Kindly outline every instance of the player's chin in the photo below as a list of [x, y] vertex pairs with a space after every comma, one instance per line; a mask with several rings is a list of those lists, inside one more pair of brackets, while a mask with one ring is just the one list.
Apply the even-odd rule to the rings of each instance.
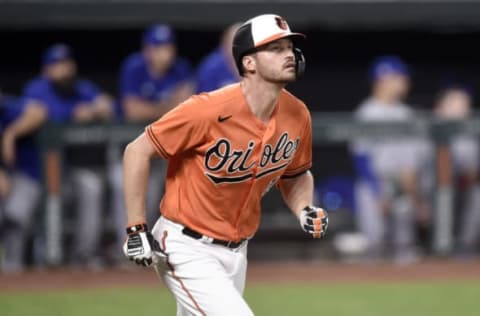
[[276, 81], [280, 83], [285, 83], [283, 84], [289, 83], [295, 81], [296, 77], [295, 71], [284, 71], [283, 73], [276, 78], [277, 79]]
[[292, 75], [283, 77], [280, 81], [281, 81], [286, 84], [287, 83], [288, 83], [292, 82], [296, 80], [296, 75], [294, 74]]
[[295, 80], [296, 78], [296, 69], [293, 67], [288, 67], [284, 72], [283, 74], [284, 80], [290, 82]]

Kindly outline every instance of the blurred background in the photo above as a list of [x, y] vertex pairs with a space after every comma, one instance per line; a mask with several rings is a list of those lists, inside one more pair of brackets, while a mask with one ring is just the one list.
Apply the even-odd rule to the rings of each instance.
[[[477, 99], [480, 86], [480, 48], [476, 44], [480, 35], [480, 1], [375, 0], [241, 1], [167, 1], [0, 0], [0, 132], [2, 137], [0, 179], [0, 272], [6, 275], [52, 267], [97, 271], [131, 268], [121, 254], [125, 224], [122, 188], [121, 154], [126, 143], [136, 137], [147, 123], [151, 122], [192, 94], [212, 90], [239, 80], [230, 55], [231, 35], [238, 23], [261, 13], [276, 13], [286, 18], [292, 30], [305, 33], [308, 39], [298, 44], [306, 56], [307, 68], [304, 78], [286, 87], [307, 104], [312, 114], [314, 142], [314, 175], [317, 204], [331, 213], [328, 237], [320, 242], [307, 239], [275, 189], [264, 198], [262, 223], [258, 234], [250, 244], [250, 262], [307, 262], [387, 264], [402, 266], [439, 262], [473, 263], [478, 273], [480, 222], [479, 149], [480, 121], [477, 117]], [[154, 222], [163, 185], [166, 163], [159, 162], [153, 168], [148, 201], [150, 226]]]

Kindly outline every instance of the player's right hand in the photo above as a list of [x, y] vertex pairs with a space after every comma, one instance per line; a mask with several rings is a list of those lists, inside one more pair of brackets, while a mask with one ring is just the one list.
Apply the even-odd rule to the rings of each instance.
[[124, 254], [129, 260], [133, 261], [137, 264], [145, 266], [149, 266], [152, 264], [154, 257], [166, 257], [165, 253], [162, 251], [158, 242], [149, 231], [146, 224], [140, 224], [136, 225], [130, 226], [126, 229], [128, 237], [124, 244], [123, 249]]
[[303, 230], [314, 238], [321, 238], [325, 236], [327, 230], [328, 224], [328, 215], [326, 211], [321, 208], [311, 206], [307, 206], [301, 211], [300, 218], [300, 223]]

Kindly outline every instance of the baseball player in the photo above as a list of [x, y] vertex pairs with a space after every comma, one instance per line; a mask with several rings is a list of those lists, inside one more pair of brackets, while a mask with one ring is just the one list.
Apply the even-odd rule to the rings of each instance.
[[166, 24], [156, 24], [146, 29], [142, 37], [142, 51], [133, 53], [126, 58], [121, 68], [120, 89], [123, 110], [128, 121], [151, 122], [193, 94], [192, 75], [190, 65], [187, 60], [177, 55], [176, 38], [173, 28]]
[[[70, 47], [64, 44], [54, 44], [45, 50], [42, 60], [42, 73], [27, 84], [25, 88], [25, 96], [42, 104], [47, 111], [47, 120], [54, 123], [65, 123], [69, 122], [82, 123], [100, 121], [107, 121], [112, 117], [113, 107], [111, 99], [93, 83], [78, 76], [77, 64], [72, 51]], [[103, 195], [105, 185], [101, 175], [102, 166], [101, 159], [106, 156], [102, 145], [84, 145], [76, 147], [66, 148], [64, 155], [66, 163], [66, 174], [72, 189], [75, 194], [71, 194], [77, 204], [74, 239], [70, 255], [70, 262], [74, 265], [88, 267], [97, 267], [100, 262], [97, 252], [102, 232], [101, 224]]]
[[44, 120], [47, 113], [41, 105], [23, 98], [4, 95], [0, 95], [0, 133], [2, 140], [1, 160], [5, 163], [5, 171], [0, 170], [4, 177], [7, 170], [10, 181], [4, 184], [4, 189], [0, 188], [0, 242], [5, 250], [1, 266], [2, 272], [7, 273], [19, 272], [25, 269], [25, 255], [28, 238], [32, 234], [33, 214], [40, 202], [41, 192], [40, 154], [35, 145], [34, 133]]
[[[2, 155], [0, 155], [0, 222], [2, 221], [3, 211], [3, 204], [5, 200], [9, 194], [10, 190], [10, 178], [6, 169], [3, 163]], [[6, 115], [5, 107], [3, 104], [3, 99], [4, 97], [0, 88], [0, 137], [3, 133], [4, 125], [5, 125], [4, 118]], [[3, 144], [1, 137], [0, 140]]]
[[[282, 193], [284, 200], [298, 218], [302, 229], [316, 239], [322, 237], [326, 232], [328, 221], [326, 211], [312, 205], [313, 189], [313, 178], [310, 172], [312, 147], [311, 118], [306, 105], [284, 89], [285, 85], [297, 79], [305, 68], [305, 59], [293, 41], [304, 38], [302, 34], [292, 32], [283, 17], [267, 13], [248, 20], [236, 31], [233, 42], [233, 54], [242, 79], [240, 83], [230, 85], [215, 91], [191, 97], [186, 101], [146, 128], [145, 132], [127, 146], [124, 155], [125, 189], [128, 223], [127, 231], [128, 237], [124, 245], [124, 255], [138, 264], [149, 265], [155, 260], [156, 271], [173, 294], [177, 302], [178, 315], [254, 315], [242, 297], [245, 284], [248, 240], [254, 235], [259, 225], [261, 197], [275, 184]], [[166, 182], [166, 191], [160, 206], [161, 216], [150, 233], [145, 223], [145, 198], [150, 162], [154, 157], [169, 160]]]
[[[354, 160], [358, 178], [355, 190], [356, 200], [358, 207], [358, 222], [360, 231], [368, 238], [370, 251], [368, 259], [380, 257], [389, 238], [392, 240], [394, 260], [400, 264], [409, 263], [417, 259], [417, 254], [414, 248], [415, 236], [414, 232], [416, 212], [427, 212], [428, 207], [420, 190], [419, 174], [420, 166], [424, 161], [421, 154], [423, 142], [409, 138], [401, 137], [393, 139], [365, 139], [357, 141], [354, 146]], [[358, 120], [364, 122], [406, 122], [412, 119], [414, 114], [411, 108], [402, 101], [408, 92], [410, 83], [408, 67], [398, 56], [381, 56], [372, 63], [370, 70], [370, 77], [372, 84], [372, 95], [360, 105], [355, 114]]]
[[[475, 255], [476, 245], [479, 239], [480, 215], [480, 203], [479, 168], [480, 167], [478, 138], [467, 135], [457, 135], [449, 142], [449, 148], [453, 163], [452, 167], [455, 180], [457, 184], [455, 193], [458, 194], [464, 191], [461, 216], [460, 228], [458, 242], [458, 254], [463, 257], [469, 257]], [[459, 121], [467, 119], [472, 116], [472, 108], [473, 98], [470, 89], [466, 86], [459, 83], [455, 83], [445, 87], [439, 94], [435, 106], [435, 116], [441, 120], [452, 121]], [[449, 170], [444, 166], [439, 167], [443, 170]], [[440, 164], [445, 163], [441, 159]]]

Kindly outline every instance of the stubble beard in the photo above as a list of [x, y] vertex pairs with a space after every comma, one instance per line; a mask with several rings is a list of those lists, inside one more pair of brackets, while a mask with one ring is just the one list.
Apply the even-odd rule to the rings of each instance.
[[278, 74], [269, 76], [264, 76], [264, 80], [265, 79], [270, 82], [277, 84], [285, 85], [294, 81], [295, 81], [296, 77], [296, 76], [294, 73], [286, 75], [283, 71]]

